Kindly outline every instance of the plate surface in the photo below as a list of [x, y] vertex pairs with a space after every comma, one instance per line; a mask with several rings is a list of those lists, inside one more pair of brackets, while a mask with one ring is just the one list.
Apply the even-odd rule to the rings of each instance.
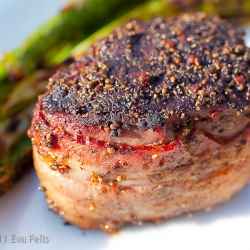
[[[128, 226], [124, 228], [119, 232], [111, 236], [99, 231], [87, 231], [81, 230], [73, 226], [65, 225], [62, 219], [52, 212], [49, 211], [44, 200], [44, 194], [36, 190], [39, 182], [34, 171], [31, 171], [8, 193], [0, 198], [0, 249], [7, 250], [20, 250], [61, 249], [65, 250], [69, 249], [114, 250], [154, 249], [189, 250], [212, 250], [222, 249], [233, 250], [237, 249], [242, 250], [246, 250], [250, 249], [250, 185], [232, 198], [231, 201], [216, 208], [209, 212], [200, 212], [194, 213], [193, 217], [189, 218], [185, 215], [163, 222], [158, 225]], [[66, 0], [45, 0], [41, 1], [37, 0], [9, 0], [1, 2], [0, 11], [0, 52], [10, 50], [16, 47], [33, 31], [42, 23], [49, 18], [60, 9], [62, 3], [66, 2]], [[248, 45], [250, 46], [250, 27], [246, 28]]]

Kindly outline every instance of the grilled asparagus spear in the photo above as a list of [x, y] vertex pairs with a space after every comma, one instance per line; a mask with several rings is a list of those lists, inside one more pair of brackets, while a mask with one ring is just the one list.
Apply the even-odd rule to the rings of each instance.
[[[4, 192], [12, 181], [14, 175], [20, 170], [22, 159], [31, 159], [31, 148], [29, 143], [27, 143], [26, 131], [29, 125], [26, 121], [30, 119], [31, 114], [30, 107], [32, 107], [36, 101], [38, 94], [44, 91], [48, 78], [56, 69], [65, 66], [65, 61], [48, 69], [44, 69], [36, 71], [19, 82], [17, 84], [1, 107], [0, 130], [0, 158], [2, 159], [0, 162], [0, 191]], [[105, 26], [88, 38], [84, 40], [73, 49], [69, 55], [66, 49], [62, 50], [62, 53], [58, 53], [49, 61], [54, 63], [58, 61], [58, 58], [66, 58], [70, 55], [71, 58], [76, 58], [82, 55], [91, 44], [96, 40], [108, 34], [118, 25], [132, 18], [137, 18], [147, 20], [157, 15], [160, 15], [166, 17], [184, 10], [200, 10], [215, 14], [220, 14], [224, 16], [232, 17], [236, 13], [234, 9], [230, 7], [226, 13], [224, 8], [220, 9], [214, 2], [190, 1], [192, 0], [186, 1], [186, 5], [183, 5], [183, 1], [175, 0], [151, 0], [127, 13], [113, 22]], [[4, 139], [8, 136], [13, 138], [6, 143]], [[18, 125], [15, 124], [15, 120], [18, 116], [19, 121]], [[250, 5], [247, 6], [246, 10], [250, 11]], [[218, 5], [224, 0], [219, 0]], [[12, 131], [7, 129], [12, 127]], [[21, 130], [17, 127], [22, 126]], [[11, 132], [11, 135], [5, 132]]]
[[[10, 53], [5, 55], [0, 64], [0, 86], [1, 90], [0, 95], [0, 101], [4, 100], [9, 91], [14, 87], [14, 84], [8, 84], [12, 81], [18, 80], [40, 67], [45, 67], [51, 64], [51, 58], [62, 50], [68, 53], [77, 43], [103, 26], [146, 0], [111, 0], [107, 1], [101, 0], [74, 0], [76, 1], [64, 8], [61, 12], [35, 32], [25, 43], [16, 50]], [[58, 57], [54, 57], [53, 63], [58, 63], [55, 58], [59, 59]]]
[[5, 119], [0, 122], [0, 194], [6, 192], [16, 181], [19, 175], [24, 169], [27, 165], [31, 163], [31, 150], [30, 141], [27, 137], [27, 129], [30, 123], [30, 118], [32, 114], [33, 106], [31, 105], [22, 110], [19, 114], [9, 117]]

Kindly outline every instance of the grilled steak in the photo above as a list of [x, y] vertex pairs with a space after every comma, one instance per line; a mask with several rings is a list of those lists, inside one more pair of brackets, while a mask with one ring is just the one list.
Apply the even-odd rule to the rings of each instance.
[[60, 71], [50, 78], [46, 93], [40, 97], [36, 106], [31, 127], [28, 133], [33, 142], [34, 162], [42, 186], [45, 190], [49, 206], [67, 221], [85, 229], [102, 229], [108, 232], [113, 232], [126, 222], [141, 224], [145, 221], [156, 221], [185, 213], [207, 208], [226, 201], [236, 192], [246, 186], [250, 179], [250, 101], [250, 50], [246, 47], [243, 37], [244, 33], [217, 17], [210, 17], [203, 13], [185, 14], [165, 20], [158, 18], [146, 23], [132, 21], [117, 29], [107, 37], [95, 43], [83, 58], [73, 63], [66, 72]]

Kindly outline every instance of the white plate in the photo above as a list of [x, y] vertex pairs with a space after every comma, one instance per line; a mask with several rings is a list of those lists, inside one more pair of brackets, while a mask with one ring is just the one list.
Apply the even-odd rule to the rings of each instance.
[[[32, 171], [24, 178], [8, 193], [0, 198], [0, 249], [7, 250], [33, 250], [46, 249], [50, 250], [59, 249], [65, 250], [69, 249], [114, 250], [154, 249], [187, 250], [215, 250], [220, 249], [233, 250], [237, 249], [242, 250], [246, 250], [250, 249], [250, 185], [232, 198], [231, 201], [216, 208], [209, 212], [201, 212], [195, 213], [193, 217], [182, 216], [164, 222], [158, 225], [145, 225], [140, 227], [132, 226], [128, 226], [124, 228], [118, 233], [111, 236], [99, 231], [87, 231], [81, 230], [73, 226], [66, 226], [62, 219], [48, 209], [44, 199], [44, 194], [36, 190], [39, 182], [34, 171]], [[1, 1], [0, 10], [0, 52], [12, 49], [25, 39], [25, 37], [43, 22], [54, 14], [66, 0], [45, 0], [41, 1], [37, 0], [7, 0]], [[250, 29], [248, 29], [248, 43], [250, 46]], [[36, 244], [34, 237], [38, 237]], [[17, 241], [19, 241], [26, 241], [23, 243]]]

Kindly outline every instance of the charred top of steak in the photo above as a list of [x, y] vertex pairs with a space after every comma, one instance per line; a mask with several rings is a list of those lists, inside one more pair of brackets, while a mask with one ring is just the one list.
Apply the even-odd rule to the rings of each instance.
[[134, 126], [144, 129], [166, 124], [171, 121], [173, 117], [180, 120], [184, 123], [198, 115], [205, 116], [212, 110], [230, 110], [240, 115], [249, 113], [250, 107], [250, 50], [246, 46], [244, 40], [244, 32], [240, 29], [233, 28], [229, 23], [217, 17], [207, 15], [202, 13], [185, 14], [167, 19], [157, 18], [149, 22], [143, 23], [136, 21], [131, 21], [117, 29], [107, 37], [95, 43], [81, 59], [73, 63], [66, 72], [59, 71], [50, 79], [46, 94], [40, 97], [44, 109], [51, 112], [64, 112], [73, 116], [83, 125], [92, 125], [113, 126], [115, 134], [115, 128], [120, 126], [127, 128]]

